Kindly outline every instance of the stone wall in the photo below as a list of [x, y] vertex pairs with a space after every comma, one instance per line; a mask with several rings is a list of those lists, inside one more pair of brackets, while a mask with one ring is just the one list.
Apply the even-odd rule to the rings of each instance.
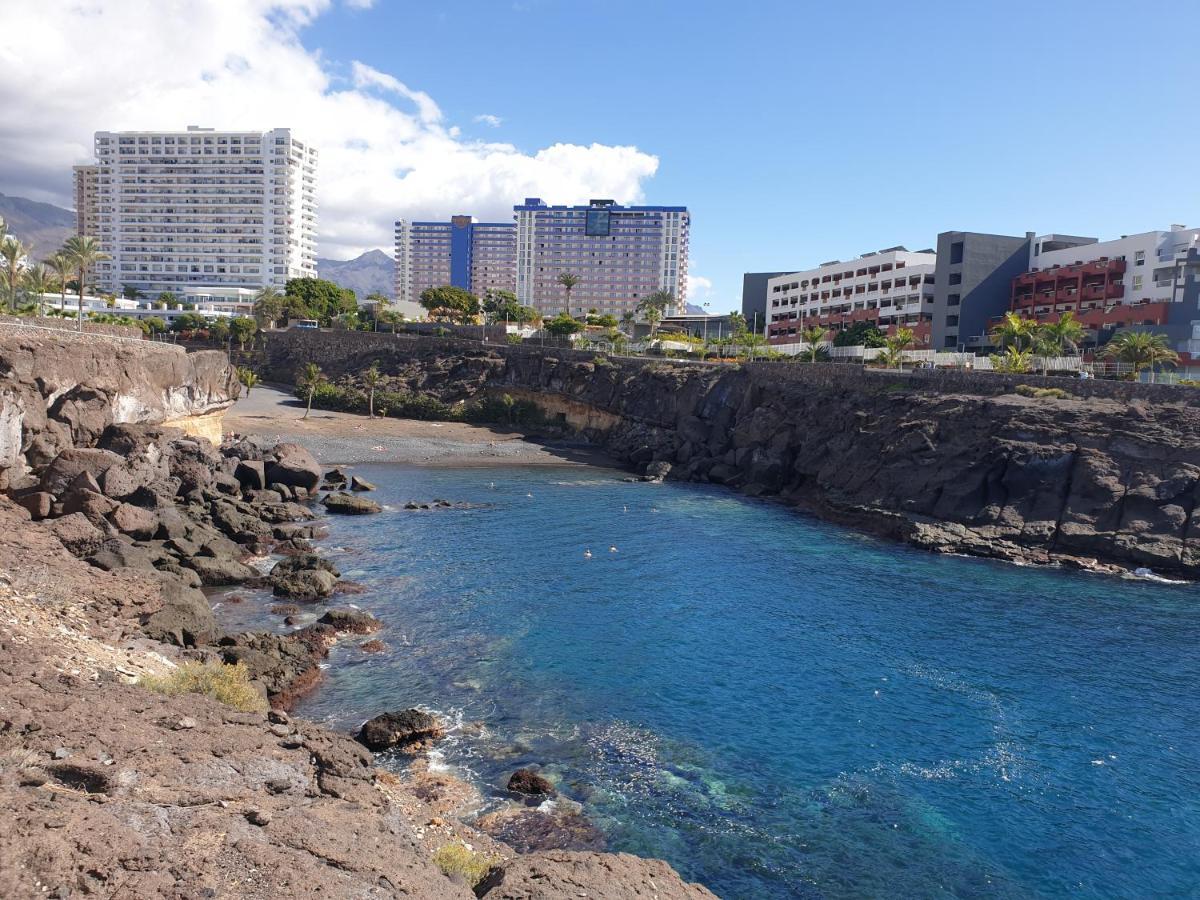
[[144, 335], [140, 328], [133, 326], [95, 323], [85, 320], [80, 330], [78, 320], [55, 317], [26, 317], [0, 316], [0, 325], [10, 328], [42, 329], [75, 334], [101, 335], [139, 340], [144, 340]]

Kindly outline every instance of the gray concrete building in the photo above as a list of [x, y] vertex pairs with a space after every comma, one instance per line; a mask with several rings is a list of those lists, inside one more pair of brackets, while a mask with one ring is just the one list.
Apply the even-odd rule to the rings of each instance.
[[773, 272], [743, 273], [743, 285], [741, 311], [751, 329], [757, 324], [759, 333], [765, 331], [768, 318], [767, 311], [767, 305], [768, 279], [800, 270], [798, 268]]
[[1028, 263], [1033, 233], [1021, 237], [949, 230], [938, 235], [935, 277], [931, 348], [940, 350], [973, 349], [978, 345], [977, 335], [986, 334], [990, 319], [1003, 315], [1009, 308], [1012, 279], [1024, 271]]

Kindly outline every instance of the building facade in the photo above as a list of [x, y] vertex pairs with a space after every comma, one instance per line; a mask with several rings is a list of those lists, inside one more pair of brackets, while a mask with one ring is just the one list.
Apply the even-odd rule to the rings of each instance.
[[[635, 310], [643, 298], [660, 290], [671, 291], [676, 305], [667, 314], [685, 312], [688, 282], [688, 251], [690, 217], [686, 206], [620, 206], [609, 200], [593, 200], [586, 206], [549, 206], [538, 198], [529, 198], [515, 208], [517, 252], [516, 291], [520, 304], [536, 307], [544, 316], [566, 312], [577, 317], [592, 309], [619, 317]], [[557, 279], [566, 273], [579, 279], [569, 294]]]
[[769, 279], [788, 274], [790, 269], [773, 272], [743, 273], [741, 312], [753, 331], [764, 329], [769, 320], [767, 313], [768, 305]]
[[153, 297], [165, 291], [181, 294], [192, 286], [257, 289], [268, 285], [281, 289], [290, 278], [316, 277], [316, 149], [296, 139], [288, 128], [266, 131], [220, 131], [190, 127], [185, 131], [96, 132], [96, 238], [110, 259], [97, 266], [97, 280], [103, 289], [117, 294], [128, 284]]
[[805, 328], [820, 327], [828, 333], [847, 329], [860, 322], [868, 322], [890, 333], [901, 327], [913, 329], [918, 346], [928, 344], [933, 315], [935, 273], [937, 258], [933, 251], [910, 252], [901, 246], [866, 254], [849, 261], [830, 261], [812, 269], [769, 278], [767, 282], [767, 336], [769, 343], [777, 345], [801, 342], [800, 334]]
[[73, 166], [73, 181], [76, 218], [76, 234], [80, 236], [88, 236], [98, 239], [99, 228], [98, 219], [98, 203], [99, 169], [96, 164]]
[[512, 223], [476, 223], [470, 215], [456, 215], [448, 222], [419, 222], [397, 221], [395, 230], [396, 296], [399, 301], [418, 303], [422, 292], [431, 287], [458, 286], [482, 298], [488, 290], [516, 291], [516, 226]]

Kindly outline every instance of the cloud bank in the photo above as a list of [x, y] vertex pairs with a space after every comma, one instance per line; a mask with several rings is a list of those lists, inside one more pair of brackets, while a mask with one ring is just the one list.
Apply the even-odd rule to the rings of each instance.
[[[96, 130], [181, 129], [190, 124], [221, 128], [265, 129], [285, 126], [320, 149], [318, 180], [320, 251], [323, 256], [348, 257], [371, 247], [390, 249], [395, 218], [443, 218], [462, 211], [488, 220], [507, 219], [514, 203], [534, 194], [555, 202], [580, 202], [597, 195], [632, 203], [643, 199], [643, 182], [655, 174], [659, 159], [632, 146], [556, 144], [529, 153], [510, 144], [464, 138], [430, 95], [358, 60], [332, 60], [302, 46], [301, 32], [332, 6], [329, 0], [42, 0], [7, 9], [0, 41], [0, 191], [70, 206], [70, 165], [92, 160], [92, 135]], [[352, 0], [349, 5], [367, 9], [370, 0]]]

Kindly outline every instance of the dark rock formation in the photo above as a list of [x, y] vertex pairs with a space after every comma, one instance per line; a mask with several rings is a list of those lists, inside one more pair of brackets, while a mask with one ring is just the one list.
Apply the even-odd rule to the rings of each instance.
[[318, 620], [318, 624], [329, 625], [339, 632], [363, 635], [372, 633], [382, 628], [382, 623], [371, 614], [360, 610], [336, 608], [329, 610]]
[[300, 487], [310, 492], [315, 491], [320, 483], [322, 475], [320, 467], [314, 458], [305, 448], [293, 443], [282, 443], [275, 447], [266, 466], [266, 478], [269, 483], [278, 483], [292, 487]]
[[381, 512], [381, 506], [374, 501], [343, 492], [337, 492], [326, 495], [321, 501], [329, 513], [349, 515], [356, 515], [376, 513]]
[[357, 475], [351, 477], [350, 488], [353, 491], [372, 491], [376, 490], [376, 486], [372, 483], [363, 479]]
[[531, 769], [523, 768], [515, 771], [508, 780], [507, 789], [513, 792], [533, 796], [546, 796], [553, 795], [555, 791], [553, 784], [547, 779]]
[[[285, 353], [292, 359], [315, 359], [330, 376], [358, 372], [377, 360], [392, 388], [454, 402], [501, 392], [535, 402], [559, 424], [548, 432], [585, 437], [642, 473], [724, 484], [752, 495], [778, 497], [828, 518], [937, 550], [1099, 568], [1111, 563], [1200, 578], [1200, 528], [1195, 527], [1200, 489], [1200, 394], [1188, 388], [974, 373], [883, 373], [837, 364], [766, 363], [719, 367], [592, 358], [590, 354], [475, 345], [427, 340], [365, 346], [307, 336], [283, 339], [271, 352], [273, 365], [286, 366]], [[1066, 399], [1031, 398], [1014, 393], [1018, 383], [1060, 387], [1073, 396]]]
[[416, 709], [409, 709], [401, 711], [384, 713], [369, 720], [360, 728], [357, 739], [370, 750], [377, 752], [392, 749], [407, 753], [417, 752], [444, 734], [444, 727], [435, 716]]

